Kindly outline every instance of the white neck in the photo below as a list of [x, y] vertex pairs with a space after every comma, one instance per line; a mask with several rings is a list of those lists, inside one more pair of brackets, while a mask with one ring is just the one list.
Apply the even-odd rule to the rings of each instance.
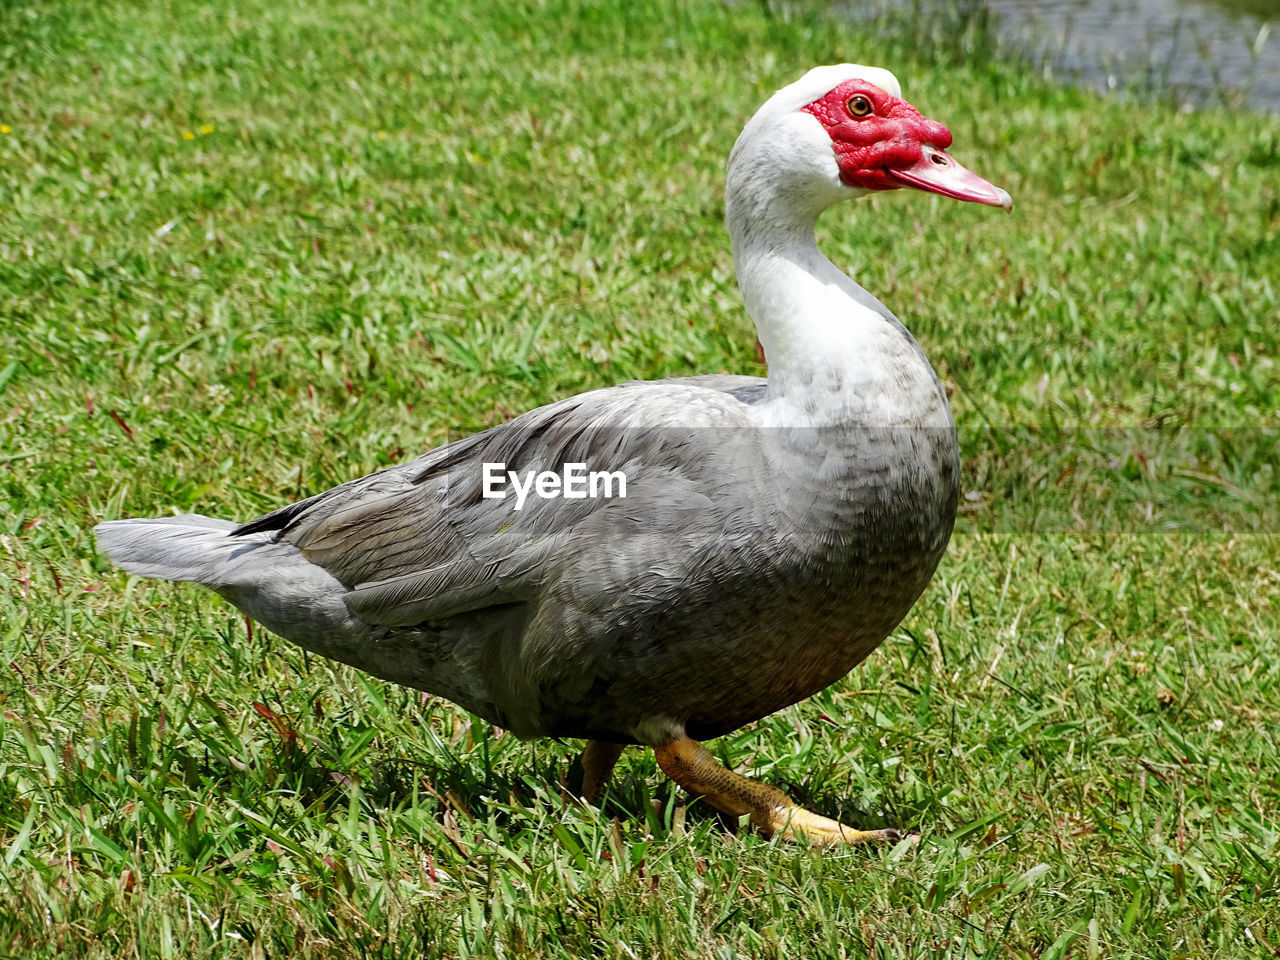
[[828, 202], [805, 204], [778, 202], [784, 198], [762, 196], [760, 179], [732, 184], [726, 195], [726, 217], [738, 280], [748, 312], [753, 319], [768, 362], [768, 399], [782, 406], [802, 409], [816, 420], [846, 419], [852, 415], [867, 423], [950, 422], [950, 416], [935, 376], [916, 343], [884, 306], [829, 261], [818, 249], [814, 235], [817, 217]]

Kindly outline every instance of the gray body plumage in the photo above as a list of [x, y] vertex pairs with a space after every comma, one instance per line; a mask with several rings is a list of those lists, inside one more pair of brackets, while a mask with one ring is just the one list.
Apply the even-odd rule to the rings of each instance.
[[[615, 387], [552, 404], [405, 464], [347, 484], [241, 526], [197, 516], [107, 522], [98, 527], [99, 544], [122, 568], [142, 575], [197, 582], [216, 591], [276, 633], [314, 652], [382, 677], [442, 696], [521, 736], [552, 735], [635, 742], [677, 724], [696, 737], [718, 736], [810, 695], [847, 673], [900, 621], [932, 575], [953, 526], [958, 470], [953, 430], [895, 425], [760, 426], [750, 414], [764, 399], [764, 381], [743, 377], [702, 377]], [[503, 462], [512, 470], [553, 469], [574, 461], [626, 474], [626, 498], [528, 499], [518, 512], [512, 502], [481, 497], [483, 462]]]
[[[323, 656], [446, 698], [524, 738], [545, 735], [652, 744], [685, 733], [696, 738], [718, 736], [798, 701], [839, 679], [876, 647], [902, 618], [927, 584], [950, 538], [958, 494], [958, 451], [945, 395], [918, 345], [888, 311], [821, 256], [812, 242], [814, 220], [840, 185], [759, 178], [772, 153], [753, 157], [752, 131], [783, 115], [776, 96], [744, 132], [731, 160], [728, 214], [743, 291], [770, 354], [770, 379], [718, 376], [626, 384], [572, 397], [239, 526], [198, 516], [106, 522], [97, 528], [100, 547], [127, 571], [208, 586], [279, 635]], [[626, 497], [574, 499], [488, 499], [482, 496], [483, 463], [521, 472], [577, 463], [626, 475]], [[817, 198], [780, 211], [774, 182]], [[786, 348], [813, 336], [808, 358]], [[734, 176], [734, 165], [751, 165], [752, 176]]]

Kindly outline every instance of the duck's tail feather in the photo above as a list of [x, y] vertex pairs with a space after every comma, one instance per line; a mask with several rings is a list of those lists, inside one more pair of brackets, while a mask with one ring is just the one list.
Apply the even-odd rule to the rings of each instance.
[[98, 546], [120, 567], [133, 574], [175, 581], [191, 581], [214, 587], [218, 586], [219, 571], [232, 556], [234, 551], [245, 546], [245, 542], [228, 536], [238, 526], [231, 522], [198, 515], [184, 515], [163, 518], [118, 520], [101, 523], [95, 527]]

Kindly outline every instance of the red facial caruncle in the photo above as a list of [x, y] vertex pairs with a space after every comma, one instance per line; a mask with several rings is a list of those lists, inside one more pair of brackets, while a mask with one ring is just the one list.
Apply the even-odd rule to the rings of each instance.
[[944, 125], [927, 118], [906, 101], [867, 81], [854, 79], [843, 82], [823, 96], [800, 109], [818, 119], [830, 137], [842, 181], [849, 186], [872, 190], [888, 190], [909, 186], [958, 199], [1010, 208], [1011, 204], [1008, 194], [962, 167], [944, 151], [952, 144], [952, 135]]

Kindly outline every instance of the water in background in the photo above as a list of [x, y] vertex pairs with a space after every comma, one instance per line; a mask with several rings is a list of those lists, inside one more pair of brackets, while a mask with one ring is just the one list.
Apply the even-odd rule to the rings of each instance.
[[[1190, 110], [1224, 104], [1280, 112], [1280, 0], [912, 0], [919, 15], [935, 29], [961, 29], [976, 11], [991, 11], [999, 42], [1040, 65], [1053, 78], [1105, 91], [1121, 90], [1169, 96]], [[837, 0], [836, 6], [854, 19], [904, 13], [903, 0]], [[1275, 21], [1276, 36], [1271, 36], [1271, 21]]]
[[1280, 36], [1270, 37], [1269, 20], [1280, 22], [1280, 0], [1005, 0], [982, 0], [999, 15], [1001, 33], [1021, 49], [1032, 54], [1058, 76], [1099, 89], [1129, 88], [1166, 91], [1190, 108], [1226, 104], [1280, 111]]

